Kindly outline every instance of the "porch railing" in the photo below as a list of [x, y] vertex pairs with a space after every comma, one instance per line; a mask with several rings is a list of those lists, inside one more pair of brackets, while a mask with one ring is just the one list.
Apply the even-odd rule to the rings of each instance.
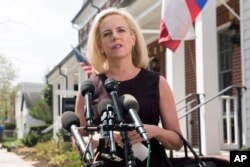
[[[237, 85], [232, 85], [222, 90], [213, 96], [202, 102], [200, 102], [200, 94], [197, 95], [196, 103], [197, 105], [193, 107], [184, 113], [179, 115], [179, 119], [185, 118], [190, 114], [195, 111], [197, 111], [198, 121], [198, 130], [199, 138], [198, 136], [199, 148], [199, 154], [202, 155], [201, 150], [200, 122], [200, 108], [213, 100], [219, 97], [223, 97], [221, 98], [225, 100], [225, 96], [223, 96], [227, 91], [232, 90], [236, 90], [236, 97], [235, 95], [236, 102], [235, 106], [237, 111], [235, 113], [235, 120], [234, 122], [237, 128], [236, 130], [235, 128], [235, 140], [237, 141], [239, 149], [240, 148], [242, 147], [242, 98], [242, 94], [243, 90], [246, 90], [246, 87]], [[230, 123], [227, 123], [226, 127], [227, 131], [227, 142], [232, 142], [232, 138], [228, 138], [231, 132], [229, 129], [231, 127]], [[177, 103], [176, 102], [177, 105], [188, 98], [192, 95], [194, 95], [195, 94], [191, 94], [187, 96], [184, 99]], [[187, 103], [185, 106], [179, 109], [176, 110], [179, 111], [187, 107], [188, 105], [190, 108], [190, 103]], [[231, 118], [230, 114], [226, 114], [226, 120], [231, 119], [230, 116]], [[226, 110], [226, 112], [230, 112], [228, 111]]]

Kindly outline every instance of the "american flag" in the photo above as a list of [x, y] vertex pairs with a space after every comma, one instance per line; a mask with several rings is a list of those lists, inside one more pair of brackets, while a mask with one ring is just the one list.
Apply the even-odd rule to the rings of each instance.
[[88, 61], [86, 57], [86, 56], [81, 55], [81, 54], [76, 48], [72, 47], [73, 48], [73, 52], [76, 58], [84, 72], [86, 73], [88, 77], [91, 75], [92, 75], [92, 69], [91, 65]]

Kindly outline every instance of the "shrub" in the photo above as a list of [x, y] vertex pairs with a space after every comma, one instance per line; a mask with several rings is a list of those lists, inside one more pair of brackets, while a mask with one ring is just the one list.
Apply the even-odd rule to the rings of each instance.
[[26, 134], [22, 140], [23, 144], [28, 147], [32, 147], [36, 145], [38, 141], [38, 136], [36, 132], [32, 131], [27, 135]]
[[14, 130], [16, 128], [16, 124], [14, 123], [5, 123], [4, 125], [4, 129], [7, 130]]
[[4, 137], [3, 140], [2, 147], [7, 148], [7, 151], [11, 151], [16, 148], [19, 147], [23, 146], [23, 145], [20, 139], [17, 139], [13, 137]]
[[56, 141], [53, 140], [45, 142], [39, 143], [35, 146], [36, 154], [35, 153], [36, 158], [34, 159], [38, 160], [42, 160], [47, 162], [48, 163], [48, 167], [62, 167], [60, 166], [75, 167], [82, 166], [82, 162], [81, 164], [79, 153], [72, 150], [72, 147], [71, 142], [62, 142], [61, 138], [60, 140]]
[[53, 135], [53, 131], [50, 131], [46, 133], [42, 133], [42, 131], [48, 127], [48, 125], [44, 125], [42, 126], [34, 126], [30, 128], [30, 133], [33, 132], [34, 132], [39, 135], [38, 142], [44, 142], [49, 140], [52, 139]]

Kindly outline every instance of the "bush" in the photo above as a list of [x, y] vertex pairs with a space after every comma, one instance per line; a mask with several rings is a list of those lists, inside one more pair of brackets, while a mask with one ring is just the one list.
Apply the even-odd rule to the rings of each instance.
[[32, 133], [38, 134], [36, 135], [40, 137], [38, 137], [38, 142], [44, 142], [49, 140], [52, 139], [53, 135], [53, 131], [47, 132], [48, 133], [43, 133], [41, 132], [49, 126], [47, 125], [44, 125], [40, 126], [34, 126], [30, 128], [30, 130], [29, 134]]
[[30, 132], [32, 132], [33, 131], [38, 133], [39, 134], [45, 129], [49, 126], [47, 125], [42, 125], [40, 126], [34, 126], [30, 127]]
[[44, 133], [43, 133], [40, 135], [39, 136], [38, 142], [45, 142], [51, 140], [53, 136], [53, 131], [50, 132]]
[[3, 143], [2, 145], [5, 149], [6, 147], [8, 151], [12, 151], [14, 149], [18, 147], [23, 146], [23, 145], [20, 139], [17, 139], [13, 137], [4, 137], [3, 139]]
[[71, 142], [63, 142], [60, 140], [56, 141], [53, 140], [45, 142], [41, 143], [38, 143], [35, 147], [36, 152], [35, 154], [36, 158], [34, 159], [38, 160], [42, 160], [47, 162], [48, 163], [48, 167], [59, 167], [63, 166], [72, 167], [78, 167], [82, 166], [82, 162], [81, 164], [79, 153], [72, 150], [72, 147]]
[[4, 125], [4, 129], [7, 130], [14, 130], [16, 128], [16, 124], [14, 123], [5, 123]]
[[38, 134], [36, 132], [32, 131], [27, 135], [26, 134], [22, 140], [23, 144], [28, 147], [32, 147], [36, 145], [38, 141]]

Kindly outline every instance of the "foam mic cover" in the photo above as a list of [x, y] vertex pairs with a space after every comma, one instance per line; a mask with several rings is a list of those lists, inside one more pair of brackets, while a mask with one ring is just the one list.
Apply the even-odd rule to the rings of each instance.
[[106, 79], [104, 84], [106, 89], [108, 93], [111, 93], [113, 91], [117, 91], [118, 89], [118, 82], [116, 80], [109, 78], [107, 79]]
[[95, 90], [95, 88], [93, 84], [90, 80], [88, 80], [84, 81], [81, 85], [81, 88], [80, 88], [82, 96], [85, 96], [86, 93], [89, 93], [94, 94]]
[[107, 110], [107, 105], [112, 104], [112, 103], [111, 99], [105, 98], [107, 99], [104, 99], [99, 103], [97, 107], [98, 111], [98, 114], [101, 116], [104, 111]]
[[119, 98], [120, 102], [122, 105], [124, 112], [126, 112], [126, 115], [129, 109], [133, 109], [138, 112], [139, 110], [139, 105], [137, 101], [132, 95], [126, 94], [124, 95], [123, 95]]
[[80, 125], [80, 121], [79, 119], [74, 112], [70, 111], [67, 111], [63, 113], [61, 119], [61, 121], [63, 128], [70, 132], [71, 125], [76, 125], [78, 128]]
[[132, 95], [126, 94], [120, 97], [120, 103], [122, 104], [123, 110], [125, 113], [125, 115], [129, 115], [131, 118], [135, 126], [135, 128], [137, 131], [146, 142], [149, 143], [149, 138], [148, 140], [147, 134], [143, 126], [143, 124], [139, 117], [137, 113], [139, 110], [139, 105], [137, 101]]

